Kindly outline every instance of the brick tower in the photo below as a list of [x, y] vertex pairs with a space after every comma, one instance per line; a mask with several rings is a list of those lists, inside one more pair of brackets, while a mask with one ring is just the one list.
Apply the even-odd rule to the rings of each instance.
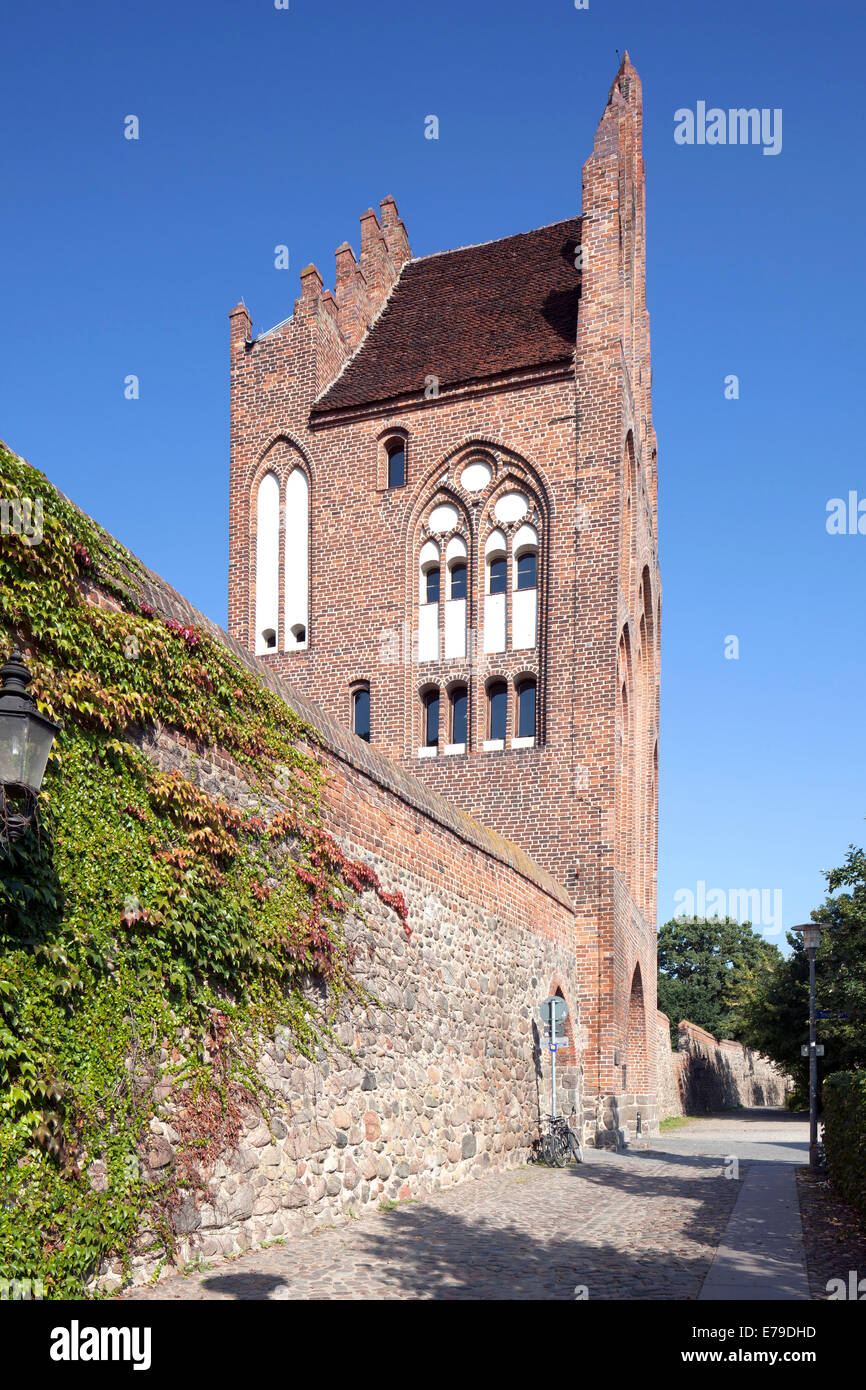
[[361, 216], [360, 258], [345, 241], [337, 250], [335, 290], [309, 265], [291, 318], [255, 338], [243, 304], [231, 312], [231, 442], [229, 630], [328, 712], [492, 829], [520, 845], [567, 887], [575, 905], [576, 936], [584, 1116], [614, 1129], [641, 1114], [646, 1132], [655, 1128], [655, 887], [660, 587], [656, 532], [656, 441], [652, 423], [649, 324], [645, 296], [645, 230], [641, 82], [626, 54], [611, 90], [583, 176], [583, 213], [534, 231], [415, 259], [393, 198]]

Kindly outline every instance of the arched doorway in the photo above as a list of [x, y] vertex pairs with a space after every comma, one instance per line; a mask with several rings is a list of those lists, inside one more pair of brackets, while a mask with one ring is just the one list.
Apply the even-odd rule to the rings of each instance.
[[635, 966], [632, 980], [628, 1010], [626, 1036], [626, 1059], [627, 1069], [626, 1084], [623, 1089], [634, 1095], [646, 1095], [649, 1088], [649, 1059], [647, 1041], [645, 1008], [640, 963]]

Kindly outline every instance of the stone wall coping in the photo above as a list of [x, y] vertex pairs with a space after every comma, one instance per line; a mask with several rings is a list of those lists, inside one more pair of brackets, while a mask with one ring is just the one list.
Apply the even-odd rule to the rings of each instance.
[[[145, 577], [130, 572], [130, 587], [136, 588], [138, 596], [164, 618], [171, 618], [185, 626], [197, 627], [221, 644], [317, 733], [321, 744], [327, 752], [451, 834], [505, 866], [571, 911], [575, 908], [567, 889], [516, 845], [477, 821], [335, 720], [315, 702], [299, 692], [198, 609], [136, 556], [131, 557]], [[124, 554], [133, 555], [57, 487], [55, 491], [62, 496]], [[90, 582], [100, 589], [97, 578]]]
[[738, 1041], [718, 1038], [700, 1026], [683, 1019], [678, 1025], [678, 1033], [692, 1039], [703, 1042], [711, 1046], [744, 1051], [751, 1050]]

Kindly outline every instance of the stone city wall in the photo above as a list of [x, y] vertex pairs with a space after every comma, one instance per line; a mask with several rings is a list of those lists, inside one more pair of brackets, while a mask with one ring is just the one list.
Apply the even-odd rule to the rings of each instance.
[[686, 1020], [678, 1024], [678, 1052], [671, 1049], [668, 1017], [659, 1011], [657, 1015], [657, 1040], [659, 1117], [663, 1119], [673, 1116], [698, 1114], [740, 1106], [749, 1107], [783, 1105], [791, 1082], [766, 1058], [734, 1041], [717, 1039], [705, 1030]]
[[[565, 889], [517, 847], [486, 829], [376, 751], [267, 671], [154, 576], [143, 595], [158, 612], [212, 631], [317, 730], [315, 753], [323, 764], [322, 823], [346, 853], [371, 865], [386, 890], [402, 893], [408, 908], [409, 939], [397, 914], [370, 891], [360, 899], [365, 921], [347, 921], [348, 938], [356, 951], [354, 976], [370, 998], [342, 1000], [334, 1045], [310, 1061], [298, 1054], [287, 1031], [265, 1041], [256, 1063], [274, 1098], [267, 1116], [252, 1110], [243, 1116], [237, 1143], [185, 1189], [169, 1216], [177, 1237], [176, 1261], [231, 1254], [292, 1234], [304, 1233], [380, 1203], [446, 1188], [466, 1178], [527, 1161], [541, 1114], [549, 1111], [549, 1057], [538, 1036], [538, 1004], [558, 990], [569, 1004], [568, 1045], [558, 1052], [559, 1109], [577, 1108], [575, 1122], [588, 1142], [595, 1140], [596, 1102], [582, 1095], [580, 984], [573, 905]], [[209, 793], [245, 807], [253, 804], [241, 770], [217, 751], [194, 748], [171, 729], [159, 728], [137, 735], [139, 745], [162, 770], [177, 769]], [[176, 1104], [185, 1098], [171, 1085], [167, 1050], [156, 1090], [158, 1105], [143, 1159], [143, 1180], [153, 1182], [177, 1160]], [[151, 1277], [159, 1265], [144, 1233], [132, 1266], [135, 1281]], [[120, 1267], [110, 1267], [101, 1280], [107, 1289], [120, 1283]], [[111, 604], [109, 597], [92, 588], [90, 602]]]

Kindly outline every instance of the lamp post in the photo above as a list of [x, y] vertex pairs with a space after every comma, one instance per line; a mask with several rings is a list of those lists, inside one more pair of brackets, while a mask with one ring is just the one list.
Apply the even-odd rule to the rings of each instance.
[[817, 1050], [815, 996], [815, 960], [821, 932], [832, 928], [830, 923], [810, 923], [794, 927], [792, 930], [802, 932], [809, 963], [809, 993], [810, 1003], [809, 1026], [809, 1086], [810, 1120], [809, 1163], [812, 1171], [817, 1170], [818, 1156], [817, 1125]]
[[22, 654], [16, 645], [9, 659], [0, 669], [0, 798], [0, 845], [5, 849], [24, 834], [33, 821], [37, 799], [52, 745], [60, 726], [40, 713], [27, 689], [32, 676], [24, 663]]

